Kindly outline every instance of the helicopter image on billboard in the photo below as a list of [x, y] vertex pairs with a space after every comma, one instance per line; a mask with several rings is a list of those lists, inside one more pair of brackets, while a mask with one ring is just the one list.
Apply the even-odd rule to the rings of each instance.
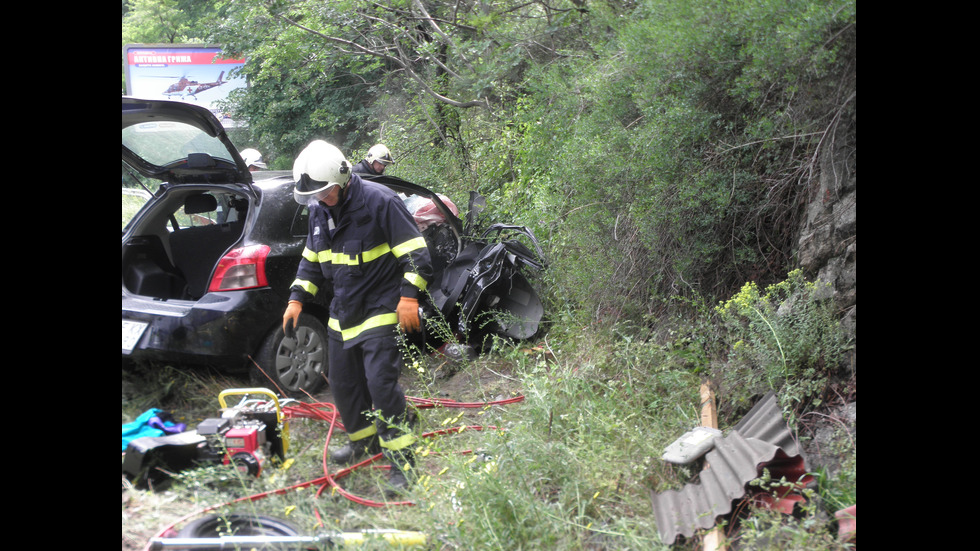
[[225, 72], [221, 71], [216, 81], [202, 83], [195, 80], [189, 80], [186, 76], [182, 76], [178, 81], [167, 88], [163, 93], [164, 96], [171, 97], [178, 97], [185, 100], [188, 96], [197, 99], [197, 94], [216, 87], [220, 86], [226, 82], [222, 80]]

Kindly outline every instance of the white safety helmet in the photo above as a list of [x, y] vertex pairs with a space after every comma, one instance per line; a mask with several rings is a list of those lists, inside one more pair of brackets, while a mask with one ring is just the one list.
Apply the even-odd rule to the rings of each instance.
[[240, 153], [247, 167], [255, 166], [264, 170], [268, 166], [263, 162], [261, 153], [255, 149], [248, 148], [241, 151]]
[[296, 184], [294, 190], [294, 199], [298, 204], [306, 205], [312, 200], [317, 200], [333, 186], [346, 187], [351, 177], [352, 166], [338, 148], [322, 140], [313, 140], [297, 157], [293, 166], [293, 177]]
[[365, 159], [370, 163], [377, 161], [387, 166], [395, 163], [388, 148], [382, 144], [376, 144], [369, 149]]

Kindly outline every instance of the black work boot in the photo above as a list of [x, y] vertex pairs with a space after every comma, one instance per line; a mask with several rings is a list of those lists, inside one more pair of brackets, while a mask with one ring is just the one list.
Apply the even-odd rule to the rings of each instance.
[[381, 449], [377, 435], [376, 435], [356, 441], [350, 442], [340, 449], [331, 453], [331, 459], [333, 463], [346, 466], [351, 465], [370, 456], [380, 453]]
[[385, 457], [389, 460], [391, 467], [387, 484], [385, 491], [385, 496], [389, 498], [393, 498], [398, 496], [407, 490], [412, 484], [416, 478], [414, 453], [410, 450], [405, 449], [397, 452], [385, 451]]

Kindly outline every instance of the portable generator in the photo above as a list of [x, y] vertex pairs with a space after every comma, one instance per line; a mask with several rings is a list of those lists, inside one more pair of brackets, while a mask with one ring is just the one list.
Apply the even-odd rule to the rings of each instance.
[[[218, 397], [221, 410], [220, 417], [205, 419], [197, 425], [196, 430], [168, 436], [137, 438], [128, 444], [123, 462], [122, 471], [139, 487], [160, 485], [176, 472], [208, 464], [232, 465], [240, 471], [258, 477], [267, 461], [282, 462], [288, 450], [288, 424], [284, 418], [279, 400], [271, 390], [260, 388], [223, 390]], [[229, 408], [225, 399], [236, 395], [246, 396], [239, 404]], [[249, 399], [250, 395], [262, 395], [269, 399]]]

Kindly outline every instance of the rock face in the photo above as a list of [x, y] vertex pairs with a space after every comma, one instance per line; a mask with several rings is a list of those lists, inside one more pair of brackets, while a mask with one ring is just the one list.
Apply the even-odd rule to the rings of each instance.
[[821, 152], [819, 164], [819, 177], [813, 185], [813, 190], [799, 234], [797, 254], [798, 263], [808, 279], [829, 282], [845, 328], [851, 337], [856, 337], [856, 137], [855, 122], [852, 118], [849, 124], [836, 126], [833, 132], [829, 133]]

